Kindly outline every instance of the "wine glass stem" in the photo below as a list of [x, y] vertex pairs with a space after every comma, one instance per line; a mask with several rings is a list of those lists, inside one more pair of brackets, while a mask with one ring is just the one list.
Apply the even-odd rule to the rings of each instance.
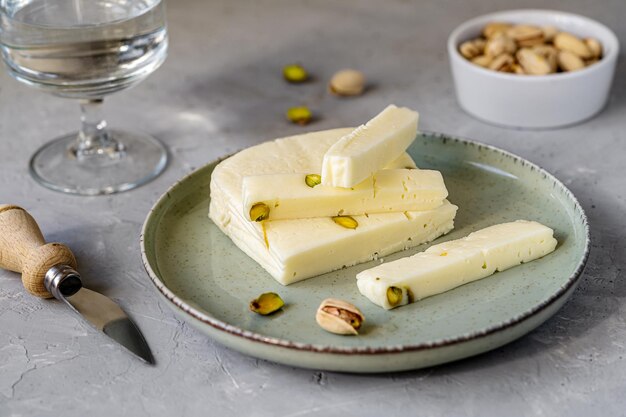
[[120, 159], [124, 154], [124, 149], [123, 145], [114, 140], [107, 129], [107, 124], [102, 115], [103, 99], [90, 99], [80, 100], [81, 112], [81, 128], [75, 144], [71, 150], [74, 155], [79, 159], [84, 159], [92, 157], [104, 157], [110, 159]]

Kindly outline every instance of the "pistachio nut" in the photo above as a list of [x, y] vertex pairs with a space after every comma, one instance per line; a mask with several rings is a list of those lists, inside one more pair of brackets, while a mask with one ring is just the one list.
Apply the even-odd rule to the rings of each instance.
[[542, 44], [544, 40], [543, 30], [539, 27], [531, 25], [523, 25], [519, 24], [521, 25], [516, 25], [507, 30], [506, 34], [516, 42], [520, 47], [524, 47]]
[[462, 43], [459, 48], [459, 52], [467, 59], [471, 59], [481, 54], [481, 52], [477, 47], [473, 41], [467, 41], [463, 43]]
[[480, 51], [480, 54], [484, 53], [484, 51], [486, 44], [487, 41], [485, 39], [481, 38], [477, 38], [472, 41], [472, 42], [476, 48]]
[[506, 72], [510, 72], [511, 67], [514, 63], [513, 57], [509, 54], [502, 54], [494, 59], [489, 65], [488, 68], [497, 71]]
[[310, 109], [304, 106], [299, 107], [293, 107], [289, 109], [286, 114], [287, 119], [291, 122], [297, 124], [301, 125], [305, 125], [309, 123], [312, 119], [312, 113]]
[[543, 36], [545, 42], [552, 42], [557, 33], [559, 32], [557, 28], [553, 26], [544, 26], [543, 28], [542, 26]]
[[550, 66], [552, 73], [556, 72], [558, 64], [557, 61], [558, 50], [550, 45], [538, 45], [533, 47], [532, 46], [532, 50], [545, 58]]
[[329, 298], [322, 301], [316, 313], [316, 322], [325, 330], [332, 333], [344, 335], [357, 335], [360, 328], [365, 319], [363, 313], [355, 306], [342, 300]]
[[484, 37], [488, 39], [495, 35], [497, 33], [502, 32], [506, 32], [511, 26], [511, 24], [499, 22], [492, 22], [490, 23], [489, 23], [483, 28], [482, 33]]
[[522, 48], [517, 52], [516, 56], [519, 63], [523, 69], [525, 74], [536, 75], [545, 75], [550, 73], [551, 69], [550, 65], [546, 59], [542, 56], [529, 48]]
[[338, 225], [348, 229], [356, 229], [358, 226], [358, 222], [353, 217], [345, 215], [340, 215], [332, 217], [332, 220]]
[[398, 305], [402, 302], [403, 296], [403, 292], [401, 288], [393, 286], [391, 286], [387, 289], [386, 294], [387, 300], [390, 305], [390, 306], [394, 307]]
[[279, 295], [273, 292], [267, 292], [269, 293], [264, 293], [250, 302], [249, 305], [249, 309], [254, 312], [261, 315], [268, 315], [273, 313], [279, 310], [284, 306], [284, 302]]
[[296, 64], [291, 64], [293, 65], [288, 65], [283, 68], [283, 76], [285, 80], [291, 83], [300, 83], [305, 82], [308, 78], [308, 74], [306, 70], [300, 65]]
[[492, 57], [485, 55], [480, 55], [471, 60], [471, 62], [482, 67], [483, 67], [487, 68], [492, 61]]
[[584, 68], [585, 64], [583, 60], [577, 55], [569, 51], [559, 51], [558, 56], [558, 65], [562, 71], [575, 71]]
[[505, 33], [498, 32], [487, 41], [485, 47], [484, 51], [486, 55], [493, 57], [497, 57], [503, 54], [514, 54], [517, 48], [515, 43], [512, 38], [508, 37]]
[[365, 88], [365, 77], [362, 72], [352, 69], [344, 69], [334, 74], [329, 83], [328, 87], [330, 92], [336, 95], [343, 96], [353, 96], [362, 94]]
[[521, 75], [525, 74], [524, 70], [521, 65], [520, 65], [516, 63], [514, 64], [513, 64], [511, 68], [511, 72]]
[[561, 32], [556, 35], [554, 39], [554, 43], [555, 47], [561, 51], [567, 51], [572, 53], [583, 59], [587, 59], [592, 58], [592, 53], [590, 49], [587, 44], [577, 37], [569, 33], [565, 32]]
[[312, 188], [316, 186], [321, 184], [321, 176], [318, 174], [309, 174], [305, 176], [305, 181], [306, 185]]
[[600, 43], [600, 42], [595, 39], [591, 38], [585, 38], [584, 41], [586, 45], [591, 52], [592, 56], [591, 58], [594, 59], [598, 59], [601, 57], [602, 53], [602, 47]]
[[265, 220], [269, 217], [270, 209], [265, 203], [257, 203], [251, 206], [250, 213], [250, 220], [258, 222]]

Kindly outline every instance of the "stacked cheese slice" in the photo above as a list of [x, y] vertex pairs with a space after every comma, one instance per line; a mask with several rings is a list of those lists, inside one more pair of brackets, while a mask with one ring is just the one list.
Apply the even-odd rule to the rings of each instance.
[[[280, 139], [246, 149], [220, 163], [211, 175], [210, 218], [239, 248], [265, 268], [276, 280], [285, 285], [412, 247], [432, 240], [452, 230], [457, 207], [445, 200], [447, 193], [439, 172], [415, 169], [415, 163], [404, 151], [416, 136], [417, 113], [391, 106], [371, 122], [357, 129], [339, 129], [317, 132]], [[348, 215], [359, 225], [355, 228], [346, 228], [334, 221], [332, 217]], [[263, 216], [251, 216], [251, 208], [260, 203], [266, 210]]]

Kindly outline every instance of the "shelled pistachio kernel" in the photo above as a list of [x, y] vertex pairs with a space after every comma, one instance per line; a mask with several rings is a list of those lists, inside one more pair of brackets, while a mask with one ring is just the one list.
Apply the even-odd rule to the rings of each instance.
[[250, 213], [250, 220], [258, 222], [265, 220], [269, 217], [270, 209], [266, 204], [262, 203], [257, 203], [251, 206]]
[[325, 330], [332, 333], [344, 335], [356, 335], [365, 319], [363, 313], [355, 306], [345, 301], [331, 298], [322, 301], [316, 313], [316, 322]]
[[249, 309], [254, 312], [261, 315], [268, 315], [273, 313], [279, 310], [284, 306], [284, 302], [281, 297], [277, 294], [273, 292], [270, 292], [262, 294], [258, 297], [250, 302]]
[[309, 123], [312, 119], [312, 112], [308, 107], [304, 106], [294, 107], [288, 109], [286, 115], [287, 118], [290, 122], [301, 125], [305, 125]]
[[283, 76], [285, 80], [291, 83], [300, 83], [305, 82], [308, 78], [308, 74], [306, 70], [300, 65], [296, 64], [292, 64], [284, 67], [283, 70]]
[[360, 95], [364, 92], [366, 82], [364, 74], [362, 72], [352, 69], [344, 69], [334, 74], [329, 83], [328, 87], [330, 92], [339, 96], [353, 96]]
[[305, 181], [306, 185], [312, 188], [316, 186], [321, 184], [321, 176], [318, 174], [309, 174], [305, 176]]
[[387, 289], [386, 294], [387, 300], [389, 304], [393, 307], [397, 306], [402, 300], [403, 296], [403, 292], [402, 289], [394, 286], [391, 286]]
[[332, 219], [333, 221], [340, 226], [341, 226], [348, 229], [356, 229], [358, 226], [358, 222], [353, 217], [344, 215], [333, 216]]

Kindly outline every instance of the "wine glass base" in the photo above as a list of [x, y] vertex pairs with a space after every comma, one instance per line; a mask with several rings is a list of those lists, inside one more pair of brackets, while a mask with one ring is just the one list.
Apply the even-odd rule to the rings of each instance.
[[79, 155], [74, 151], [77, 140], [77, 133], [67, 135], [56, 139], [44, 145], [32, 157], [30, 163], [30, 172], [35, 180], [46, 187], [63, 193], [92, 196], [117, 193], [135, 188], [152, 180], [163, 171], [167, 163], [167, 151], [159, 141], [150, 136], [139, 133], [116, 130], [112, 129], [108, 131], [111, 138], [122, 146], [114, 152], [106, 152], [83, 155]]

